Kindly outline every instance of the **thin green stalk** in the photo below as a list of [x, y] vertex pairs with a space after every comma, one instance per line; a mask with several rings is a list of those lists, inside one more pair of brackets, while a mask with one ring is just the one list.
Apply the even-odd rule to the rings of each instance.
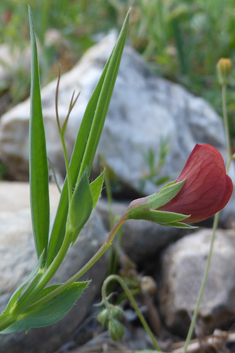
[[20, 314], [34, 299], [47, 284], [54, 275], [58, 269], [67, 253], [71, 240], [73, 233], [69, 232], [66, 232], [66, 235], [63, 243], [60, 250], [54, 260], [45, 273], [41, 278], [32, 292], [31, 292], [26, 296], [23, 295], [19, 300], [15, 309], [14, 314]]
[[143, 316], [136, 303], [129, 289], [126, 285], [124, 281], [117, 275], [109, 275], [111, 276], [107, 277], [103, 284], [102, 289], [102, 296], [104, 304], [108, 309], [109, 305], [106, 294], [106, 290], [107, 286], [110, 281], [115, 280], [121, 285], [126, 294], [133, 306], [144, 328], [150, 337], [154, 346], [157, 351], [161, 352], [161, 350], [158, 345], [152, 332]]
[[226, 85], [222, 85], [222, 102], [223, 116], [225, 129], [226, 137], [227, 149], [228, 157], [228, 161], [231, 161], [231, 145], [230, 140], [229, 127], [227, 114], [226, 99]]
[[[56, 88], [55, 101], [55, 106], [56, 116], [57, 126], [59, 131], [64, 157], [66, 169], [66, 175], [68, 190], [68, 198], [70, 203], [70, 201], [72, 197], [72, 195], [71, 178], [70, 173], [68, 156], [64, 138], [65, 129], [64, 131], [63, 127], [61, 128], [58, 109], [59, 87], [61, 74], [60, 76], [60, 71], [59, 69], [57, 84]], [[69, 117], [72, 100], [71, 100], [68, 114], [65, 120], [65, 124], [67, 124], [68, 117]]]
[[117, 240], [115, 248], [113, 263], [113, 267], [112, 269], [113, 273], [117, 272], [118, 265], [119, 261], [119, 256], [121, 247], [122, 239], [123, 232], [121, 228], [117, 235]]
[[51, 169], [52, 171], [53, 177], [58, 190], [61, 195], [61, 190], [56, 174], [55, 169], [52, 163], [49, 158], [47, 158]]
[[[213, 247], [217, 229], [220, 211], [215, 215], [213, 225], [213, 230], [209, 253], [206, 267], [203, 279], [198, 297], [196, 306], [190, 326], [187, 337], [185, 343], [184, 349], [184, 353], [187, 353], [187, 349], [190, 341], [192, 337], [195, 325], [197, 318], [200, 305], [203, 295], [208, 275], [213, 251]], [[231, 150], [228, 119], [227, 115], [226, 100], [226, 86], [224, 83], [222, 86], [222, 101], [223, 115], [225, 130], [227, 147], [228, 161], [226, 169], [226, 172], [230, 171], [229, 170], [230, 164], [232, 159]]]
[[[109, 176], [107, 170], [107, 166], [104, 155], [103, 157], [102, 155], [102, 161], [105, 168], [105, 185], [108, 202], [109, 208], [109, 227], [110, 231], [113, 227], [114, 225], [114, 216], [112, 206], [113, 202], [112, 197], [112, 193], [110, 181]], [[108, 274], [111, 274], [113, 270], [113, 261], [115, 254], [115, 247], [113, 243], [110, 249], [110, 252], [108, 268]]]
[[123, 215], [116, 224], [111, 231], [109, 235], [107, 240], [105, 242], [92, 258], [73, 276], [68, 280], [53, 291], [29, 307], [31, 309], [35, 308], [39, 304], [41, 304], [47, 301], [60, 293], [66, 288], [76, 281], [90, 269], [108, 249], [112, 243], [113, 239], [117, 232], [124, 223], [126, 220], [126, 213], [123, 214]]
[[203, 279], [199, 293], [196, 305], [191, 323], [189, 329], [185, 343], [184, 348], [184, 353], [187, 353], [187, 349], [193, 334], [194, 329], [197, 318], [200, 305], [203, 295], [209, 271], [212, 255], [213, 251], [213, 247], [218, 223], [219, 217], [220, 212], [217, 212], [214, 218], [213, 227], [212, 239], [211, 240], [209, 253], [208, 257], [205, 271]]
[[62, 133], [59, 135], [61, 136], [61, 140], [63, 149], [65, 163], [66, 169], [67, 183], [68, 189], [68, 193], [69, 205], [72, 197], [71, 174], [70, 176], [70, 174], [69, 163], [67, 151], [64, 138], [64, 134]]

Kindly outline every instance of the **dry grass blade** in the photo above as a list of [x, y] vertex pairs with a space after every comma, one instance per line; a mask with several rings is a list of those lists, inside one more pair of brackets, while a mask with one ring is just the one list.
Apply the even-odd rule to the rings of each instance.
[[[191, 341], [192, 342], [188, 345], [187, 352], [189, 353], [193, 353], [200, 352], [202, 347], [203, 347], [204, 352], [206, 348], [214, 348], [216, 351], [221, 352], [228, 352], [228, 350], [225, 346], [229, 343], [234, 343], [235, 341], [235, 332], [228, 332], [219, 330], [215, 330], [215, 331], [212, 335], [202, 338], [195, 339]], [[184, 349], [184, 342], [178, 342], [174, 344], [173, 345], [173, 353], [183, 353]]]

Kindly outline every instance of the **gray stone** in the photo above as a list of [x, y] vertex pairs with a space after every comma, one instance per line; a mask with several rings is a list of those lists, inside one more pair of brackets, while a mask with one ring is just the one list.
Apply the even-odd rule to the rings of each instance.
[[12, 75], [19, 69], [24, 70], [29, 72], [30, 62], [30, 48], [29, 46], [23, 50], [21, 50], [18, 48], [12, 48], [7, 44], [1, 44], [0, 47], [0, 78], [1, 82], [4, 82], [6, 86], [10, 85], [10, 80], [12, 79]]
[[[225, 144], [225, 139], [222, 121], [213, 109], [202, 98], [196, 97], [181, 86], [155, 76], [148, 69], [142, 58], [130, 47], [126, 47], [123, 56], [114, 92], [98, 151], [104, 155], [106, 160], [121, 182], [136, 190], [140, 189], [140, 179], [149, 171], [144, 155], [152, 148], [157, 161], [161, 139], [168, 139], [170, 150], [166, 158], [166, 162], [162, 170], [162, 175], [166, 174], [173, 178], [177, 177], [187, 158], [196, 143], [209, 143], [223, 151]], [[59, 104], [59, 112], [61, 120], [65, 119], [70, 99], [74, 90], [82, 92], [68, 122], [66, 138], [69, 154], [71, 153], [75, 139], [85, 108], [99, 78], [116, 39], [110, 35], [88, 51], [81, 60], [72, 70], [61, 77]], [[0, 124], [0, 153], [2, 161], [6, 164], [9, 174], [17, 180], [26, 180], [28, 173], [28, 141], [29, 99], [3, 115]], [[64, 165], [61, 145], [57, 131], [54, 106], [56, 81], [54, 81], [42, 89], [42, 103], [47, 139], [48, 155], [58, 172], [64, 175]], [[157, 187], [150, 182], [146, 182], [144, 193], [153, 193]]]
[[[126, 254], [136, 263], [140, 263], [156, 256], [160, 251], [171, 243], [189, 232], [189, 231], [181, 229], [166, 227], [144, 220], [127, 220], [122, 227], [122, 240], [121, 245]], [[109, 219], [109, 206], [107, 200], [103, 199], [100, 199], [96, 208], [100, 214], [107, 230], [110, 230]], [[128, 206], [128, 203], [114, 202], [112, 204], [112, 211], [115, 218], [120, 217], [125, 211]]]
[[[3, 311], [12, 293], [28, 275], [34, 267], [36, 263], [36, 259], [33, 240], [31, 225], [29, 205], [29, 187], [27, 183], [0, 183], [0, 195], [1, 199], [0, 214], [0, 310]], [[52, 353], [62, 345], [69, 337], [83, 320], [89, 310], [96, 295], [99, 293], [101, 285], [105, 277], [108, 264], [108, 254], [105, 254], [80, 280], [92, 279], [91, 283], [77, 303], [69, 313], [59, 322], [48, 327], [36, 329], [32, 329], [26, 334], [22, 331], [6, 335], [0, 335], [0, 351], [11, 353]], [[70, 250], [59, 270], [54, 277], [53, 282], [60, 283], [68, 279], [74, 274], [86, 263], [105, 241], [107, 236], [100, 217], [97, 212], [93, 212], [90, 219], [82, 231], [77, 241]], [[51, 185], [50, 190], [52, 215], [55, 214], [56, 206], [59, 197], [59, 193], [56, 189], [55, 185]]]
[[[194, 234], [185, 237], [169, 247], [165, 252], [163, 256], [162, 267], [163, 271], [160, 292], [160, 304], [162, 314], [168, 327], [180, 334], [186, 334], [189, 326], [190, 321], [189, 317], [195, 309], [197, 298], [206, 266], [209, 251], [209, 247], [212, 234], [212, 230], [201, 230]], [[204, 333], [212, 332], [215, 328], [219, 328], [224, 325], [228, 324], [235, 319], [235, 236], [234, 230], [225, 231], [217, 230], [210, 270], [199, 312], [199, 324], [202, 328]]]
[[[15, 73], [23, 70], [28, 77], [30, 73], [31, 53], [31, 48], [29, 42], [28, 44], [21, 42], [23, 43], [16, 43], [19, 45], [9, 45], [8, 43], [0, 44], [0, 81], [5, 83], [5, 88], [9, 87], [13, 78]], [[61, 34], [58, 30], [54, 29], [49, 29], [45, 34], [45, 43], [46, 47], [53, 47], [57, 50], [57, 54], [61, 54], [61, 52], [67, 50], [71, 50], [68, 42]], [[39, 61], [42, 52], [41, 47], [39, 41], [37, 44], [39, 56]]]

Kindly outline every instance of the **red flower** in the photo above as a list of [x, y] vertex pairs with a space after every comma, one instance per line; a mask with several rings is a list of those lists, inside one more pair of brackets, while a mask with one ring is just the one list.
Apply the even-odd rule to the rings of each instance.
[[231, 196], [233, 189], [233, 183], [229, 176], [227, 175], [223, 159], [221, 155], [217, 149], [207, 144], [197, 144], [191, 153], [181, 173], [177, 180], [179, 182], [185, 179], [185, 182], [183, 186], [175, 197], [163, 206], [157, 209], [159, 210], [190, 215], [190, 217], [185, 220], [188, 223], [201, 221], [213, 215], [225, 207]]

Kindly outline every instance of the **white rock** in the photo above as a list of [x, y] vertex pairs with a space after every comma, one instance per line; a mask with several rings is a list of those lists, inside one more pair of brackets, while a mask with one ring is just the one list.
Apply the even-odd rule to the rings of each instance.
[[[161, 311], [165, 319], [166, 325], [179, 334], [186, 334], [190, 323], [190, 316], [195, 309], [197, 298], [206, 266], [211, 238], [212, 234], [212, 230], [201, 230], [192, 235], [184, 237], [168, 248], [163, 255], [162, 270], [162, 282], [160, 292], [160, 301]], [[234, 230], [227, 231], [217, 230], [210, 270], [199, 312], [199, 324], [204, 329], [204, 333], [212, 332], [213, 330], [231, 322], [235, 317], [235, 245], [235, 238]]]
[[[155, 76], [147, 68], [141, 57], [130, 47], [125, 48], [114, 92], [98, 151], [105, 156], [106, 162], [110, 165], [121, 181], [135, 189], [139, 189], [139, 180], [149, 169], [143, 156], [151, 147], [157, 158], [161, 138], [169, 138], [170, 150], [167, 156], [165, 165], [162, 172], [176, 178], [187, 158], [196, 143], [209, 143], [220, 149], [224, 149], [225, 143], [224, 131], [221, 119], [210, 106], [202, 98], [196, 97], [181, 86]], [[72, 93], [75, 90], [81, 94], [69, 120], [66, 137], [69, 153], [71, 153], [78, 129], [87, 103], [101, 74], [115, 41], [114, 35], [110, 35], [88, 51], [81, 60], [72, 70], [61, 77], [59, 105], [59, 110], [61, 121], [65, 118]], [[2, 117], [0, 125], [0, 157], [7, 166], [9, 173], [16, 179], [24, 181], [28, 173], [28, 126], [30, 106], [29, 108], [29, 99], [11, 110]], [[60, 140], [56, 125], [54, 104], [55, 96], [56, 80], [42, 89], [42, 100], [48, 147], [48, 155], [58, 172], [64, 174], [64, 165]], [[145, 193], [152, 193], [157, 189], [152, 183], [146, 183]]]
[[[0, 196], [1, 200], [0, 207], [0, 312], [4, 310], [9, 299], [14, 290], [19, 286], [32, 270], [36, 263], [36, 259], [31, 224], [29, 205], [29, 187], [27, 183], [2, 183], [0, 185]], [[26, 334], [22, 331], [7, 335], [0, 335], [0, 351], [11, 353], [52, 353], [64, 343], [84, 319], [91, 306], [95, 296], [99, 293], [101, 285], [105, 277], [108, 265], [108, 254], [105, 254], [96, 265], [91, 268], [81, 280], [93, 279], [91, 283], [77, 303], [69, 313], [59, 322], [48, 327], [37, 329], [32, 329]], [[106, 240], [106, 232], [103, 226], [101, 219], [97, 213], [93, 212], [92, 216], [82, 231], [76, 243], [70, 250], [59, 270], [54, 277], [53, 282], [58, 283], [64, 282], [79, 270], [94, 254]], [[55, 185], [51, 185], [50, 190], [52, 214], [55, 214], [56, 207], [59, 197], [59, 193], [56, 189]]]
[[13, 73], [14, 75], [14, 71], [20, 68], [25, 70], [29, 68], [30, 64], [30, 49], [29, 47], [25, 49], [22, 51], [18, 48], [12, 48], [7, 44], [1, 44], [0, 47], [0, 80], [3, 81], [10, 81], [12, 78]]

